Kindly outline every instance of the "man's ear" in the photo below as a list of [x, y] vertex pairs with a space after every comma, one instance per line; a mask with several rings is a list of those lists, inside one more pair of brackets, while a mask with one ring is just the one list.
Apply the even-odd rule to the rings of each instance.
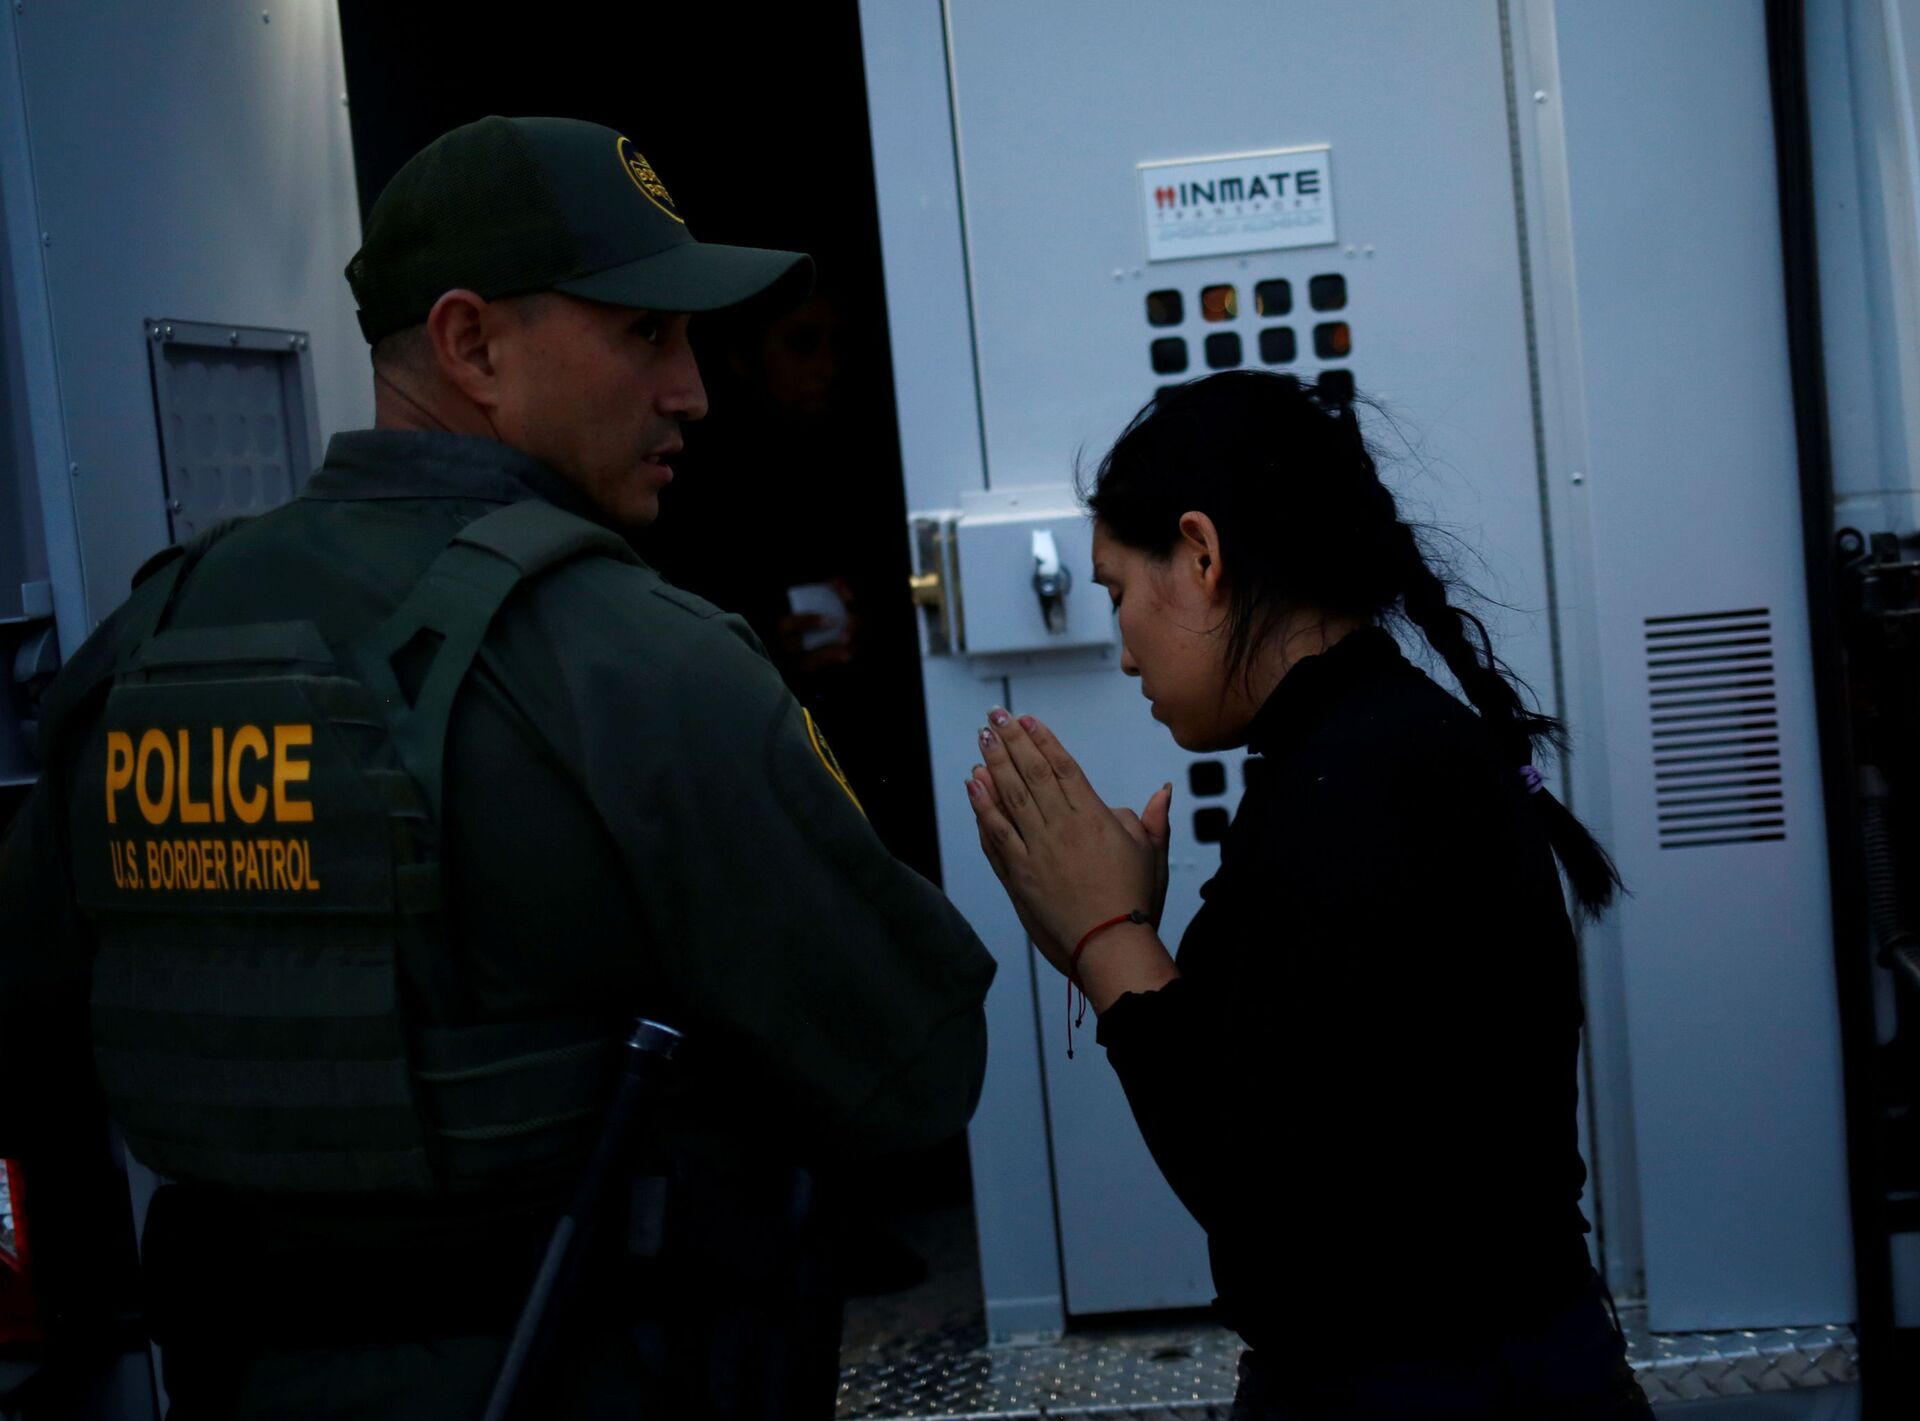
[[434, 365], [440, 375], [472, 403], [489, 412], [500, 404], [490, 336], [493, 323], [488, 301], [468, 289], [456, 289], [442, 294], [427, 317], [426, 330]]
[[1211, 517], [1200, 511], [1189, 511], [1182, 515], [1178, 524], [1180, 540], [1175, 549], [1175, 559], [1185, 574], [1193, 578], [1200, 589], [1211, 599], [1224, 595], [1225, 587], [1218, 529]]

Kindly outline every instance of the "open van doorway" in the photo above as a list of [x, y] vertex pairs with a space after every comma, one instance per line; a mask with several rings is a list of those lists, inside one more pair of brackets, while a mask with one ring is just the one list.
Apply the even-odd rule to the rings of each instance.
[[[573, 116], [619, 128], [652, 162], [701, 240], [804, 250], [815, 258], [820, 279], [806, 303], [769, 321], [696, 320], [693, 330], [712, 411], [691, 427], [658, 523], [636, 545], [671, 581], [749, 619], [793, 689], [821, 724], [877, 832], [900, 859], [940, 881], [915, 614], [908, 597], [909, 564], [857, 7], [853, 0], [774, 8], [736, 4], [647, 11], [613, 23], [601, 8], [569, 0], [543, 6], [536, 23], [472, 24], [439, 7], [342, 0], [341, 15], [359, 196], [363, 216], [398, 167], [438, 134], [488, 114]], [[933, 1319], [981, 1317], [980, 1288], [964, 1135], [923, 1153], [883, 1160], [840, 1184], [852, 1224], [843, 1251], [850, 1351]]]

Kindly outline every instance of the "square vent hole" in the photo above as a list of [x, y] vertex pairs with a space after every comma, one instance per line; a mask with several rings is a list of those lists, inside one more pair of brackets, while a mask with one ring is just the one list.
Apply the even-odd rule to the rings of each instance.
[[1769, 608], [1647, 618], [1645, 632], [1659, 844], [1666, 849], [1772, 842], [1786, 839], [1779, 709]]

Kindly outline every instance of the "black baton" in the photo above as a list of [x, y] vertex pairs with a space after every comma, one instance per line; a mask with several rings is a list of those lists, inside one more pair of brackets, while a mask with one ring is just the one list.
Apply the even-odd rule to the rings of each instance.
[[637, 1127], [648, 1103], [658, 1096], [670, 1077], [674, 1053], [683, 1037], [676, 1029], [640, 1018], [626, 1043], [627, 1056], [620, 1081], [571, 1209], [559, 1219], [519, 1317], [482, 1421], [513, 1421], [522, 1415], [551, 1356], [588, 1265], [589, 1241], [599, 1222], [609, 1184], [622, 1177], [636, 1143]]

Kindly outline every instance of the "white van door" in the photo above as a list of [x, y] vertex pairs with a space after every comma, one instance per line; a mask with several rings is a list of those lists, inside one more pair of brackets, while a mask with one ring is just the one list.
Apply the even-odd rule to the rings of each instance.
[[[1490, 618], [1503, 653], [1551, 712], [1557, 701], [1503, 42], [1498, 5], [1172, 6], [1140, 0], [1091, 7], [971, 0], [946, 7], [947, 42], [978, 412], [979, 461], [956, 469], [951, 451], [914, 459], [915, 421], [941, 418], [902, 394], [911, 501], [924, 511], [922, 569], [959, 583], [948, 627], [930, 615], [929, 687], [936, 738], [968, 734], [994, 700], [1051, 724], [1108, 799], [1138, 806], [1165, 780], [1175, 783], [1172, 882], [1163, 936], [1173, 944], [1196, 908], [1246, 775], [1245, 754], [1195, 756], [1177, 749], [1118, 670], [1105, 593], [1089, 584], [1088, 531], [1071, 495], [1076, 462], [1088, 469], [1158, 385], [1245, 366], [1352, 384], [1390, 416], [1367, 415], [1409, 516], [1443, 530], [1437, 549], [1507, 609]], [[990, 903], [995, 889], [961, 861], [978, 852], [948, 808], [941, 823], [950, 890], [984, 923], [1036, 1037], [1045, 1134], [1027, 1147], [1049, 1152], [1065, 1310], [1076, 1314], [1205, 1304], [1213, 1296], [1201, 1233], [1163, 1183], [1097, 1048], [1066, 1059], [1063, 984]], [[880, 178], [898, 367], [925, 360], [925, 326], [904, 351], [902, 305], [927, 301], [907, 248], [933, 249], [890, 218], [886, 168]], [[993, 1136], [1027, 1127], [1012, 1092], [986, 1100], [974, 1136], [983, 1194], [1006, 1179]], [[1035, 582], [1040, 534], [1070, 576], [1053, 621]], [[958, 799], [968, 744], [935, 743], [940, 787]], [[869, 7], [869, 72], [906, 61]], [[1018, 1019], [1012, 1003], [995, 1020], [996, 1083]], [[991, 1306], [996, 1242], [986, 1221], [1008, 1206], [982, 1204]], [[876, 149], [885, 156], [891, 118], [875, 101]]]
[[[980, 854], [962, 788], [986, 706], [995, 701], [1048, 720], [1108, 798], [1137, 805], [1165, 779], [1177, 786], [1168, 941], [1186, 924], [1247, 771], [1240, 756], [1187, 756], [1147, 716], [1100, 627], [1070, 485], [1162, 383], [1243, 366], [1353, 383], [1385, 413], [1362, 412], [1405, 509], [1483, 602], [1499, 650], [1545, 710], [1573, 720], [1572, 803], [1613, 849], [1633, 894], [1586, 940], [1588, 1213], [1602, 1222], [1607, 1276], [1664, 1331], [1825, 1323], [1852, 1315], [1851, 1263], [1837, 1005], [1764, 23], [1759, 7], [1501, 1], [1298, 3], [865, 3], [862, 18], [902, 447], [926, 619], [923, 651], [946, 886], [1001, 958], [987, 1087], [972, 1133], [989, 1329], [997, 1337], [1059, 1328], [1067, 1315], [1200, 1304], [1211, 1295], [1199, 1234], [1160, 1181], [1099, 1052], [1065, 1059], [1062, 980], [1033, 956]], [[1272, 1121], [1276, 1168], [1313, 1168]], [[1417, 1180], [1408, 1199], [1416, 1233], [1450, 1226], [1420, 1214]]]

